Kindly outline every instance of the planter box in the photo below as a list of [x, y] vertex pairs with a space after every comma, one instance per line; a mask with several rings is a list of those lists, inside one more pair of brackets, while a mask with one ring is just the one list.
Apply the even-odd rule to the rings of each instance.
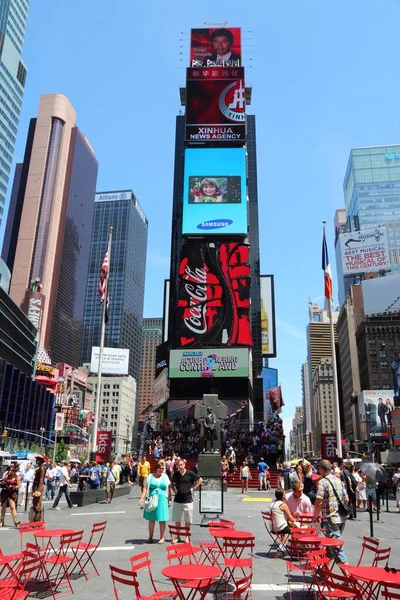
[[[92, 504], [103, 502], [107, 499], [106, 494], [106, 488], [102, 488], [98, 490], [74, 491], [70, 491], [70, 495], [72, 503], [76, 504], [80, 507], [86, 506]], [[131, 486], [127, 484], [116, 486], [113, 499], [123, 496], [129, 495]]]

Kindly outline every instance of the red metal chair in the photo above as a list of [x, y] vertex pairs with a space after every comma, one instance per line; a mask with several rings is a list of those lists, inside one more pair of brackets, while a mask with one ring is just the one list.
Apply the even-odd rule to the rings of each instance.
[[247, 600], [252, 597], [252, 574], [249, 575], [241, 579], [236, 581], [236, 589], [231, 592], [228, 592], [225, 597], [225, 600]]
[[[378, 548], [375, 552], [375, 555], [371, 566], [374, 567], [383, 567], [387, 566], [390, 557], [391, 551], [391, 547], [387, 548], [381, 549]], [[380, 563], [384, 563], [385, 564], [380, 564]]]
[[191, 563], [198, 563], [199, 561], [196, 556], [197, 553], [202, 552], [201, 548], [195, 547], [189, 543], [185, 543], [178, 546], [172, 545], [166, 547], [167, 557], [169, 564], [173, 564], [174, 561], [177, 561], [180, 565], [186, 562]]
[[[235, 539], [224, 539], [223, 552], [223, 570], [220, 582], [225, 581], [226, 588], [230, 581], [236, 586], [236, 582], [239, 580], [236, 576], [236, 571], [240, 569], [241, 577], [246, 577], [253, 574], [253, 565], [252, 554], [254, 550], [255, 538], [248, 538], [239, 540]], [[245, 553], [251, 555], [243, 557]], [[219, 585], [218, 583], [217, 588], [218, 590]]]
[[[360, 566], [363, 560], [365, 552], [368, 551], [373, 553], [374, 557], [377, 549], [378, 551], [380, 542], [377, 539], [364, 536], [361, 548], [361, 552], [357, 564], [356, 562], [356, 566]], [[370, 566], [372, 566], [373, 558], [371, 564]]]
[[222, 519], [219, 521], [210, 521], [208, 524], [208, 528], [224, 529], [225, 528], [234, 529], [235, 527], [235, 522], [227, 520]]
[[152, 572], [151, 565], [150, 553], [147, 551], [140, 554], [131, 557], [130, 560], [132, 571], [136, 573], [142, 569], [146, 569], [152, 585], [154, 592], [155, 593], [151, 596], [155, 599], [159, 599], [168, 598], [172, 599], [176, 598], [177, 594], [175, 591], [161, 591], [157, 590], [153, 576]]
[[286, 539], [283, 543], [279, 534], [275, 530], [272, 515], [270, 512], [261, 511], [261, 513], [265, 527], [272, 541], [270, 548], [267, 554], [267, 558], [275, 546], [276, 552], [274, 558], [277, 558], [281, 554], [283, 555], [286, 550]]
[[46, 529], [45, 528], [45, 521], [38, 521], [36, 522], [20, 522], [19, 527], [20, 538], [21, 548], [21, 552], [23, 549], [23, 535], [27, 534], [28, 533], [34, 533], [40, 530]]
[[[107, 520], [102, 522], [94, 523], [91, 532], [90, 538], [88, 542], [80, 542], [79, 544], [70, 546], [72, 550], [76, 551], [76, 559], [74, 564], [69, 569], [70, 576], [76, 571], [78, 567], [85, 577], [86, 581], [90, 576], [99, 575], [98, 571], [93, 560], [94, 555], [98, 548], [103, 538], [105, 529], [107, 524]], [[87, 574], [85, 568], [89, 562], [90, 562], [94, 570], [94, 572]], [[78, 557], [78, 551], [83, 553]]]
[[[77, 546], [81, 543], [83, 535], [83, 530], [70, 534], [61, 535], [60, 539], [59, 546], [51, 556], [44, 558], [44, 568], [46, 575], [46, 579], [52, 593], [53, 599], [56, 600], [55, 593], [65, 581], [73, 594], [74, 593], [71, 584], [69, 572], [76, 559], [77, 553]], [[67, 554], [71, 551], [71, 555]]]
[[[143, 600], [159, 600], [158, 592], [149, 596], [145, 596], [141, 595], [139, 583], [137, 573], [131, 570], [127, 570], [123, 569], [110, 565], [109, 565], [113, 584], [114, 594], [116, 600], [120, 600], [120, 597], [118, 593], [117, 584], [134, 588], [135, 592], [135, 596], [136, 600], [142, 599]], [[171, 592], [171, 598], [172, 596], [173, 592]]]
[[[298, 565], [292, 562], [293, 561], [286, 560], [287, 572], [287, 577], [288, 585], [287, 590], [290, 596], [290, 599], [292, 599], [292, 592], [290, 587], [291, 581], [291, 573], [301, 573], [304, 587], [304, 591], [306, 591], [309, 596], [313, 581], [314, 568], [310, 564], [308, 558], [303, 556], [302, 559]], [[312, 553], [314, 560], [318, 558], [318, 557], [323, 558], [326, 556], [326, 549], [321, 549]], [[311, 576], [311, 581], [307, 583], [306, 576]]]
[[347, 600], [363, 600], [362, 591], [356, 587], [356, 583], [350, 578], [343, 575], [339, 575], [330, 571], [328, 566], [331, 559], [327, 556], [320, 556], [320, 552], [311, 552], [308, 557], [309, 564], [313, 569], [313, 581], [318, 593], [318, 600], [325, 600], [323, 599], [332, 600], [336, 599]]
[[[202, 565], [207, 562], [212, 566], [219, 566], [218, 560], [220, 555], [220, 550], [218, 544], [215, 542], [200, 542], [199, 546], [202, 550], [202, 554], [199, 561]], [[208, 524], [209, 532], [211, 533], [213, 529], [234, 529], [235, 523], [231, 521], [222, 520], [219, 522], [209, 522]]]
[[171, 542], [174, 543], [182, 542], [183, 541], [187, 543], [191, 541], [191, 537], [190, 526], [184, 526], [168, 525], [169, 533], [171, 537]]
[[[38, 580], [38, 576], [42, 568], [43, 556], [39, 554], [36, 556], [28, 555], [24, 555], [21, 566], [18, 570], [16, 577], [12, 579], [12, 583], [7, 587], [0, 586], [0, 596], [2, 600], [24, 600], [32, 593], [36, 590], [36, 585]], [[0, 582], [3, 583], [4, 579]]]
[[385, 584], [385, 588], [381, 589], [381, 593], [382, 597], [386, 600], [400, 600], [400, 584]]

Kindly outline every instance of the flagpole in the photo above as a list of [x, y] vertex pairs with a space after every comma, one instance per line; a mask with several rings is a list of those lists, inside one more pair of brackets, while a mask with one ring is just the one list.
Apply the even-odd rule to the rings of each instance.
[[[331, 349], [332, 359], [333, 383], [333, 393], [335, 410], [336, 426], [337, 452], [337, 457], [342, 458], [342, 438], [340, 418], [340, 412], [339, 397], [338, 384], [337, 365], [335, 345], [334, 327], [333, 318], [333, 304], [332, 293], [331, 296], [328, 300], [328, 314], [330, 326]], [[325, 230], [326, 220], [323, 220], [323, 235], [326, 239], [326, 234]]]
[[111, 247], [113, 226], [109, 228], [107, 251], [108, 255], [108, 268], [105, 283], [105, 292], [102, 305], [102, 316], [100, 338], [99, 358], [98, 367], [97, 389], [95, 410], [93, 431], [92, 440], [92, 461], [96, 461], [97, 447], [98, 423], [99, 422], [100, 408], [102, 396], [101, 394], [102, 378], [102, 368], [104, 348], [105, 326], [105, 321], [107, 308], [108, 294], [108, 286], [111, 261]]

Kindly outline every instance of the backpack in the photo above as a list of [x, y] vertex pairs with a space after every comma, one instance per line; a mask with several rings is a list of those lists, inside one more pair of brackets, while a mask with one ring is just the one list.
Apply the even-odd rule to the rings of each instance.
[[90, 480], [93, 482], [97, 482], [99, 478], [98, 471], [97, 467], [93, 467], [90, 473]]

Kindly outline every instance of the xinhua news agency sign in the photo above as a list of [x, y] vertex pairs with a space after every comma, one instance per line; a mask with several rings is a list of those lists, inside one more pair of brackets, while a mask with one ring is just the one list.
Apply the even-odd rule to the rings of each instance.
[[327, 434], [322, 433], [321, 436], [321, 455], [322, 459], [325, 459], [331, 461], [337, 459], [337, 451], [336, 434], [332, 433]]
[[247, 348], [223, 349], [214, 349], [191, 350], [171, 350], [170, 354], [169, 369], [169, 378], [216, 378], [249, 377], [249, 353]]

